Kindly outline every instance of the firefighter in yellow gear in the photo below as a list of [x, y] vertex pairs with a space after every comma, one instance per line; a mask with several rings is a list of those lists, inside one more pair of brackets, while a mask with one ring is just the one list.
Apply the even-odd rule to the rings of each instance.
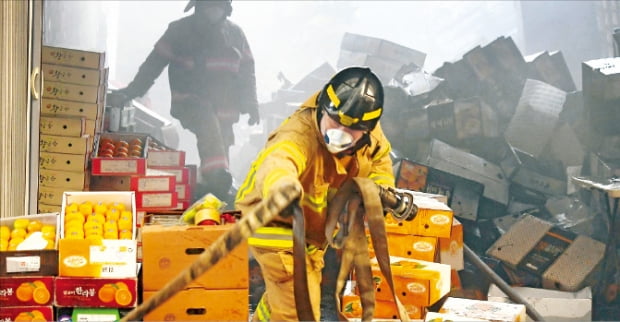
[[[263, 150], [258, 154], [236, 196], [236, 207], [244, 214], [283, 183], [293, 183], [301, 187], [302, 193], [300, 202], [305, 219], [306, 237], [306, 267], [310, 297], [314, 317], [320, 320], [321, 272], [324, 265], [323, 255], [327, 246], [325, 231], [327, 205], [341, 185], [348, 179], [355, 177], [369, 178], [381, 186], [394, 187], [394, 179], [390, 155], [391, 147], [381, 128], [379, 121], [383, 111], [383, 88], [379, 78], [367, 67], [348, 67], [335, 74], [324, 87], [305, 102], [274, 131], [270, 135]], [[293, 251], [292, 218], [280, 217], [260, 229], [248, 240], [252, 254], [260, 265], [265, 283], [265, 291], [253, 316], [253, 320], [297, 320], [293, 286]]]

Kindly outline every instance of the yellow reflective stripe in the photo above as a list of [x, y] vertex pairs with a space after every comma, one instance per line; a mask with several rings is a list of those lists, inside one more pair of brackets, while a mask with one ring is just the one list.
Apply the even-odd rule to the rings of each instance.
[[255, 313], [257, 316], [259, 321], [269, 321], [270, 319], [270, 309], [266, 303], [265, 302], [265, 294], [263, 294], [263, 295], [257, 306]]
[[324, 195], [313, 197], [315, 196], [305, 195], [303, 200], [302, 201], [302, 205], [303, 205], [318, 213], [322, 213], [322, 212], [327, 206], [327, 190]]
[[253, 236], [248, 239], [248, 244], [255, 246], [271, 247], [284, 248], [289, 248], [293, 247], [293, 234], [291, 228], [277, 227], [262, 227], [257, 229]]
[[378, 118], [381, 114], [382, 108], [381, 108], [376, 109], [376, 110], [364, 113], [362, 117], [362, 121], [363, 119], [364, 121], [373, 119]]
[[248, 244], [254, 246], [268, 247], [285, 248], [292, 248], [293, 246], [293, 240], [275, 240], [271, 239], [267, 240], [261, 238], [257, 238], [252, 237], [248, 238]]
[[394, 184], [395, 179], [394, 179], [393, 175], [389, 174], [370, 173], [369, 177], [370, 179], [377, 184], [393, 186]]
[[292, 236], [292, 229], [283, 227], [261, 227], [257, 229], [256, 228], [255, 234], [264, 234], [283, 235], [287, 235]]
[[248, 193], [254, 189], [256, 177], [255, 179], [257, 169], [264, 161], [266, 157], [272, 153], [276, 149], [282, 149], [288, 153], [298, 169], [298, 173], [305, 171], [307, 157], [303, 154], [295, 143], [288, 141], [283, 141], [278, 143], [277, 143], [260, 152], [256, 160], [252, 164], [249, 174], [241, 186], [237, 194], [237, 201], [245, 198]]
[[328, 97], [335, 107], [338, 108], [341, 102], [336, 94], [334, 89], [332, 85], [330, 84], [327, 89], [327, 93]]

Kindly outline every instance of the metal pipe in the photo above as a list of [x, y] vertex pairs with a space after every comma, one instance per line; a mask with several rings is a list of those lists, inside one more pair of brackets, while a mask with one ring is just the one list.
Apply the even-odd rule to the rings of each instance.
[[510, 300], [519, 304], [523, 304], [526, 308], [526, 313], [535, 321], [544, 321], [544, 319], [526, 299], [519, 294], [514, 291], [510, 285], [509, 285], [498, 275], [471, 250], [468, 246], [464, 244], [464, 253], [465, 257], [473, 263], [477, 267], [481, 270], [490, 278], [492, 282], [496, 285], [508, 296]]

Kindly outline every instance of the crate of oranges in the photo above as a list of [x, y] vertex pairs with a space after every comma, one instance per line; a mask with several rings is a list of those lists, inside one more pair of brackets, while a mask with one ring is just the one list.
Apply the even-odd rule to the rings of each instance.
[[94, 277], [136, 277], [137, 244], [136, 239], [136, 215], [135, 192], [131, 191], [110, 191], [106, 192], [64, 192], [60, 220], [59, 261], [59, 276]]
[[95, 136], [94, 147], [91, 159], [91, 174], [99, 176], [112, 175], [116, 176], [129, 175], [144, 175], [147, 167], [146, 162], [150, 138], [147, 134], [131, 133], [118, 133], [112, 133], [98, 134]]
[[60, 218], [59, 213], [51, 213], [47, 214], [39, 214], [23, 216], [0, 218], [0, 276], [23, 275], [53, 275], [57, 273], [58, 269], [57, 259], [58, 255], [57, 249], [58, 237], [57, 232]]

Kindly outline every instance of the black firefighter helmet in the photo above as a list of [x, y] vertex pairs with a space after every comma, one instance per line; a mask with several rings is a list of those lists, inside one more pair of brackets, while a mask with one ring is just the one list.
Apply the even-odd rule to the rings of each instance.
[[190, 0], [184, 10], [184, 12], [186, 12], [193, 8], [198, 4], [199, 5], [220, 5], [224, 6], [225, 16], [227, 17], [231, 16], [232, 10], [232, 3], [231, 5], [232, 0]]
[[340, 71], [330, 79], [318, 96], [318, 105], [320, 109], [326, 111], [328, 115], [342, 125], [357, 130], [372, 131], [382, 115], [383, 108], [384, 94], [382, 85], [378, 77], [368, 67], [349, 67]]

